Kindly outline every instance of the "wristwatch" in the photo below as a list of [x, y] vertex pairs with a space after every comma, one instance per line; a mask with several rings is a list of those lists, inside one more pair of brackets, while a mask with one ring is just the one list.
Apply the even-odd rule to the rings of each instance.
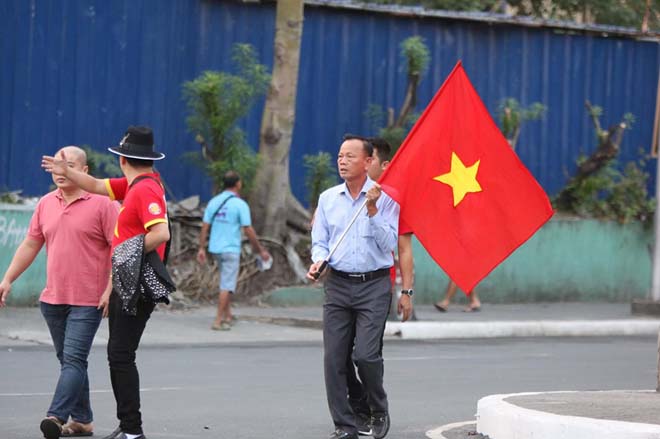
[[414, 294], [414, 290], [412, 289], [403, 289], [402, 291], [401, 289], [401, 294], [404, 294], [410, 296], [408, 297], [412, 297]]

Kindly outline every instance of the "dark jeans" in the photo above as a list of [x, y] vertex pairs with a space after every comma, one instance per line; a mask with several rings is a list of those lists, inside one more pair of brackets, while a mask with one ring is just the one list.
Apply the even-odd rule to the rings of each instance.
[[362, 283], [355, 283], [336, 276], [331, 273], [325, 283], [325, 301], [323, 309], [324, 366], [326, 390], [328, 403], [335, 427], [350, 433], [356, 433], [355, 415], [347, 396], [348, 391], [347, 372], [351, 347], [354, 341], [353, 359], [357, 365], [359, 377], [364, 387], [368, 404], [372, 412], [388, 412], [388, 401], [383, 385], [382, 333], [385, 325], [391, 299], [389, 276]]
[[136, 353], [139, 343], [147, 322], [155, 306], [153, 302], [140, 299], [137, 305], [137, 312], [135, 316], [126, 315], [121, 308], [121, 300], [114, 290], [110, 298], [109, 313], [109, 337], [107, 349], [111, 381], [117, 407], [117, 414], [122, 432], [130, 434], [143, 434], [140, 407], [140, 393], [139, 374], [135, 363]]
[[40, 307], [50, 332], [58, 359], [61, 366], [60, 374], [54, 395], [47, 416], [53, 416], [66, 422], [70, 415], [73, 420], [82, 423], [90, 423], [94, 419], [90, 403], [88, 373], [87, 375], [88, 357], [93, 339], [99, 326], [102, 316], [101, 311], [92, 306], [55, 305], [41, 302]]

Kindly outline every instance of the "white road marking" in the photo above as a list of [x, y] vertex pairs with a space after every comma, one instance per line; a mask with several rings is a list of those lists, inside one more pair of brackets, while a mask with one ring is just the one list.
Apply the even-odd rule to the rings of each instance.
[[[0, 393], [0, 397], [23, 397], [46, 396], [52, 396], [53, 392], [35, 392], [33, 393]], [[180, 387], [157, 387], [153, 388], [141, 388], [140, 391], [143, 392], [176, 391], [186, 390], [186, 388]], [[90, 390], [90, 393], [99, 394], [108, 393], [112, 393], [112, 389], [100, 389], [98, 390]]]

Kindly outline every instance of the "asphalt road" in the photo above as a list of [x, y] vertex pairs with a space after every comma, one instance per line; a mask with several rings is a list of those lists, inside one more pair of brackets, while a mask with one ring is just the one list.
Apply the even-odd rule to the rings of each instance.
[[[386, 387], [389, 393], [393, 426], [389, 438], [423, 438], [426, 431], [443, 424], [473, 419], [478, 399], [489, 394], [553, 390], [650, 389], [656, 387], [656, 338], [545, 339], [470, 340], [424, 343], [390, 342], [385, 345]], [[324, 394], [321, 345], [315, 343], [300, 343], [184, 348], [146, 348], [137, 352], [142, 378], [144, 428], [150, 439], [166, 438], [256, 438], [326, 438], [332, 429]], [[0, 439], [40, 438], [39, 422], [48, 407], [58, 371], [51, 347], [3, 349], [0, 353]], [[89, 366], [97, 438], [115, 429], [114, 405], [103, 348], [94, 348]]]

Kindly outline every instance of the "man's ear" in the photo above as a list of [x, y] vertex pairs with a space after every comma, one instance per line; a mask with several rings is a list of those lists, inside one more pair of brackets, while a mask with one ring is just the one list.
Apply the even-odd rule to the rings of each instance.
[[389, 166], [390, 162], [391, 161], [387, 160], [381, 163], [381, 168], [384, 170]]
[[89, 171], [89, 167], [90, 166], [87, 165], [83, 166], [82, 171], [83, 172], [87, 174]]

